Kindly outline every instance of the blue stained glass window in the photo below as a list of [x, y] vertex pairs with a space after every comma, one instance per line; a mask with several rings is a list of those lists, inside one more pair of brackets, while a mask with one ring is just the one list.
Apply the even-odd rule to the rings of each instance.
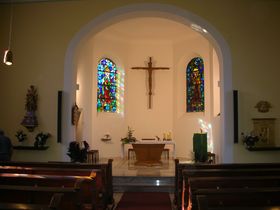
[[204, 64], [203, 59], [199, 57], [195, 57], [188, 63], [186, 71], [186, 81], [187, 91], [186, 96], [187, 112], [204, 112], [205, 108], [205, 101], [204, 80]]
[[97, 111], [100, 112], [116, 112], [117, 110], [117, 94], [118, 72], [116, 66], [114, 62], [107, 58], [104, 58], [100, 60], [100, 61], [97, 68], [98, 71], [97, 76], [97, 107]]

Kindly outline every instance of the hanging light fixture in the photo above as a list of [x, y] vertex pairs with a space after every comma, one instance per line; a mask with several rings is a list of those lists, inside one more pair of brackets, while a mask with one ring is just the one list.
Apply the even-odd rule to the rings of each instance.
[[11, 48], [11, 44], [12, 30], [13, 14], [13, 9], [12, 0], [11, 0], [10, 9], [10, 21], [9, 36], [9, 42], [8, 49], [5, 51], [4, 56], [3, 62], [7, 65], [12, 65], [13, 61], [13, 54], [10, 48]]

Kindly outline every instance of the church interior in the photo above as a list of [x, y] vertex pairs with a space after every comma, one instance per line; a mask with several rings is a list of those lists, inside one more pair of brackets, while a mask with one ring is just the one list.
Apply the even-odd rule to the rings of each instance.
[[[280, 141], [280, 100], [278, 96], [277, 80], [279, 74], [275, 65], [279, 57], [280, 36], [279, 19], [280, 0], [231, 0], [226, 2], [219, 0], [206, 1], [138, 0], [131, 1], [123, 0], [1, 0], [0, 5], [0, 55], [3, 60], [0, 65], [0, 127], [11, 140], [13, 148], [11, 165], [4, 163], [0, 167], [17, 166], [12, 163], [18, 163], [23, 167], [32, 167], [28, 163], [34, 163], [33, 167], [37, 167], [35, 162], [56, 164], [66, 162], [74, 162], [74, 156], [69, 153], [72, 146], [87, 149], [87, 154], [76, 162], [98, 163], [103, 164], [112, 159], [113, 192], [133, 191], [137, 185], [120, 185], [129, 182], [142, 183], [151, 181], [151, 186], [141, 189], [149, 191], [167, 191], [176, 202], [175, 208], [206, 209], [199, 206], [190, 207], [178, 191], [187, 193], [178, 184], [172, 185], [178, 176], [180, 163], [190, 170], [197, 159], [196, 137], [205, 137], [206, 151], [210, 165], [231, 164], [243, 173], [243, 164], [254, 170], [260, 166], [268, 170], [279, 179]], [[165, 145], [160, 151], [158, 162], [141, 164], [140, 156], [155, 155], [159, 145]], [[198, 83], [192, 86], [194, 71], [199, 71]], [[12, 66], [4, 63], [9, 58], [6, 50], [12, 53]], [[158, 186], [165, 182], [160, 190], [154, 190], [154, 183]], [[182, 177], [186, 179], [188, 172], [182, 172]], [[106, 76], [115, 79], [108, 83]], [[198, 98], [200, 104], [196, 103], [194, 98]], [[118, 205], [116, 210], [123, 210]], [[140, 144], [148, 146], [143, 149]], [[274, 202], [280, 208], [280, 203]], [[271, 193], [271, 200], [275, 199]]]

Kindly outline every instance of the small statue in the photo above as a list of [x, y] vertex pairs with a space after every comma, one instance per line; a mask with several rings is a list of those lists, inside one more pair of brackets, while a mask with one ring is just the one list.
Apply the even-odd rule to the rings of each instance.
[[81, 109], [77, 106], [76, 102], [74, 106], [73, 104], [72, 111], [72, 120], [71, 118], [72, 125], [73, 125], [77, 126], [78, 124], [79, 119], [81, 114]]
[[28, 129], [28, 131], [32, 132], [34, 129], [34, 128], [38, 126], [38, 123], [37, 118], [35, 114], [35, 112], [37, 109], [37, 104], [38, 96], [36, 88], [32, 85], [31, 85], [29, 90], [28, 91], [26, 96], [26, 100], [25, 107], [26, 113], [23, 120], [22, 120], [21, 124]]

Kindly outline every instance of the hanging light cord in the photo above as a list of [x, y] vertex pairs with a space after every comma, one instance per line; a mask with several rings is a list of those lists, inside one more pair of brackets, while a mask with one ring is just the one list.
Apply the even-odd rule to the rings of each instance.
[[10, 9], [10, 25], [9, 36], [9, 40], [8, 49], [10, 50], [11, 45], [12, 31], [13, 17], [13, 7], [12, 0], [11, 0]]

